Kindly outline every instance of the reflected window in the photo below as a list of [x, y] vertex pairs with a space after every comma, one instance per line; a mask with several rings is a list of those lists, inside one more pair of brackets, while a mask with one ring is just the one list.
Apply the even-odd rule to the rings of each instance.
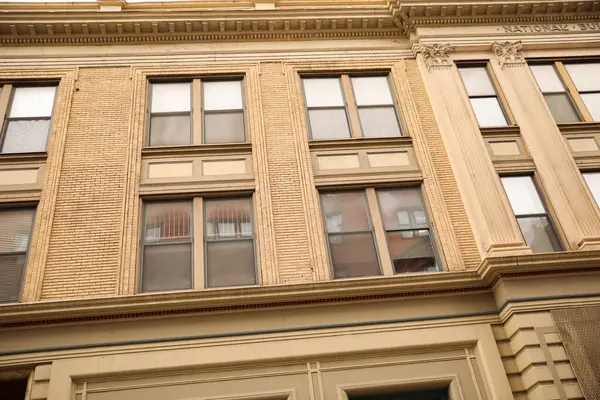
[[471, 104], [477, 119], [480, 127], [492, 127], [507, 126], [508, 122], [507, 118], [503, 110], [495, 87], [492, 81], [487, 67], [483, 66], [467, 66], [458, 68], [466, 89]]

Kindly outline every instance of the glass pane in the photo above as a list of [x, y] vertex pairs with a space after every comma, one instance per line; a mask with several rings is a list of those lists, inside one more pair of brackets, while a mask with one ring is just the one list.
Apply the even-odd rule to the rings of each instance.
[[23, 272], [25, 266], [26, 258], [26, 254], [18, 254], [14, 255], [0, 255], [0, 303], [15, 302], [19, 300], [19, 295]]
[[309, 110], [309, 116], [312, 139], [341, 139], [350, 138], [350, 133], [347, 119], [345, 109], [320, 109], [316, 110]]
[[52, 86], [48, 87], [18, 87], [14, 89], [13, 98], [9, 114], [9, 117], [13, 118], [24, 117], [50, 117], [52, 113], [56, 89], [56, 86]]
[[496, 92], [487, 71], [486, 67], [476, 67], [472, 68], [458, 68], [461, 75], [469, 96], [495, 96]]
[[357, 106], [375, 105], [392, 105], [393, 102], [387, 77], [357, 77], [351, 79]]
[[532, 251], [536, 253], [547, 252], [560, 251], [561, 247], [558, 240], [555, 232], [547, 217], [523, 217], [517, 219], [526, 243], [531, 247]]
[[242, 82], [238, 80], [234, 81], [225, 81], [203, 82], [203, 101], [205, 110], [239, 110], [243, 109], [242, 89]]
[[192, 244], [187, 244], [151, 245], [144, 246], [142, 281], [142, 292], [155, 291], [192, 289]]
[[385, 230], [407, 229], [428, 226], [426, 221], [424, 208], [419, 189], [415, 188], [410, 188], [406, 189], [382, 190], [377, 192], [381, 215]]
[[234, 199], [205, 200], [205, 237], [209, 240], [229, 239], [233, 238], [248, 237], [252, 236], [252, 215], [251, 200], [248, 198], [238, 198]]
[[403, 273], [431, 271], [438, 271], [428, 229], [396, 232], [386, 232], [388, 246], [396, 274]]
[[19, 252], [27, 252], [34, 216], [34, 209], [14, 209], [0, 210], [0, 254], [4, 253]]
[[353, 233], [349, 234], [335, 234], [329, 235], [329, 244], [335, 279], [366, 276], [376, 276], [381, 274], [378, 262], [377, 254], [375, 248], [373, 238], [371, 233]]
[[531, 69], [540, 89], [543, 93], [552, 92], [564, 92], [565, 90], [563, 85], [553, 65], [532, 65]]
[[191, 120], [189, 115], [183, 115], [179, 116], [151, 116], [150, 139], [150, 146], [186, 145], [191, 144]]
[[507, 126], [507, 121], [504, 115], [497, 98], [493, 97], [494, 98], [474, 98], [470, 100], [477, 118], [480, 127]]
[[156, 83], [151, 85], [152, 89], [152, 100], [151, 111], [152, 113], [161, 112], [185, 112], [191, 110], [191, 82], [184, 82], [182, 83]]
[[386, 107], [384, 108], [365, 108], [359, 109], [359, 114], [364, 137], [396, 137], [401, 135], [399, 126], [395, 111], [393, 107]]
[[503, 177], [501, 180], [512, 208], [515, 215], [546, 213], [545, 209], [541, 201], [536, 188], [530, 176], [518, 176], [516, 177]]
[[243, 112], [235, 112], [231, 113], [205, 113], [204, 120], [204, 131], [205, 143], [234, 143], [245, 142], [244, 119]]
[[566, 93], [560, 94], [548, 94], [544, 95], [548, 105], [557, 123], [572, 122], [576, 122], [580, 121], [579, 115], [577, 113], [570, 99]]
[[313, 78], [309, 79], [303, 79], [306, 100], [308, 107], [327, 107], [344, 106], [344, 102], [339, 78]]
[[252, 240], [222, 240], [224, 241], [206, 242], [206, 260], [207, 287], [239, 286], [240, 285], [252, 285], [256, 284], [256, 276], [254, 262], [254, 249]]
[[595, 91], [600, 90], [600, 63], [583, 63], [581, 64], [564, 64], [572, 80], [579, 91]]
[[580, 94], [583, 100], [594, 121], [600, 121], [600, 93], [591, 93], [587, 94]]
[[371, 230], [370, 225], [370, 221], [367, 209], [364, 192], [341, 192], [337, 193], [327, 193], [321, 194], [321, 202], [326, 220], [333, 215], [337, 216], [339, 224], [335, 225], [327, 223], [327, 229], [332, 228], [335, 230], [328, 230], [328, 232], [342, 232], [365, 231]]
[[191, 237], [192, 205], [192, 201], [183, 201], [181, 202], [165, 202], [147, 203], [145, 207], [145, 232], [144, 239], [145, 243], [165, 243], [181, 241], [189, 241]]
[[600, 207], [600, 173], [596, 172], [597, 173], [584, 173], [583, 176], [596, 202]]
[[42, 152], [46, 150], [46, 144], [49, 132], [50, 124], [50, 119], [42, 120], [19, 120], [9, 121], [6, 131], [4, 143], [2, 149], [2, 153], [15, 153], [38, 152]]

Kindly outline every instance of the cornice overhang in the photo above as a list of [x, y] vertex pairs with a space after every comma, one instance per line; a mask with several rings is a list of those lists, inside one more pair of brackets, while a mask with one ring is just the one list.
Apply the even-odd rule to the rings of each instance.
[[554, 277], [560, 280], [560, 276], [600, 272], [600, 251], [579, 251], [486, 258], [476, 270], [402, 275], [366, 279], [344, 280], [288, 285], [281, 285], [157, 293], [89, 299], [80, 299], [0, 305], [0, 328], [5, 328], [91, 321], [120, 320], [136, 318], [234, 312], [239, 311], [261, 310], [342, 304], [370, 301], [378, 301], [473, 294], [492, 293], [499, 283], [508, 279], [535, 279], [539, 277]]

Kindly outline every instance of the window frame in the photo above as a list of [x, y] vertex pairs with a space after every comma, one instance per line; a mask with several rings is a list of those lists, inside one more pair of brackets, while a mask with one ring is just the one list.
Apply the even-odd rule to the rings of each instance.
[[577, 88], [570, 74], [564, 64], [579, 64], [600, 63], [599, 59], [587, 59], [583, 60], [562, 60], [552, 61], [561, 80], [565, 85], [573, 101], [573, 105], [582, 118], [582, 122], [600, 122], [594, 120], [590, 112], [584, 102], [580, 94], [595, 93], [600, 94], [600, 90], [594, 91], [588, 91], [580, 92]]
[[[0, 147], [0, 156], [4, 154], [16, 155], [19, 154], [43, 154], [47, 153], [51, 138], [52, 126], [54, 119], [60, 82], [56, 80], [37, 80], [31, 81], [0, 82]], [[46, 143], [43, 151], [6, 153], [3, 150], [9, 123], [11, 121], [25, 121], [28, 120], [48, 120], [48, 130], [46, 134]], [[9, 115], [14, 99], [15, 89], [22, 87], [24, 88], [35, 87], [56, 87], [51, 111], [49, 117], [23, 117], [11, 118]]]
[[31, 244], [37, 215], [37, 205], [31, 204], [18, 204], [16, 205], [10, 205], [6, 207], [0, 207], [0, 211], [23, 210], [32, 210], [32, 220], [31, 225], [29, 230], [29, 234], [27, 248], [26, 252], [4, 252], [0, 253], [0, 256], [20, 255], [24, 253], [25, 259], [22, 271], [17, 294], [17, 300], [10, 302], [4, 302], [0, 301], [0, 304], [13, 304], [20, 303], [23, 292], [23, 286], [25, 279], [26, 272], [28, 265], [29, 257], [31, 248]]
[[[141, 199], [140, 216], [140, 237], [139, 248], [140, 254], [138, 267], [139, 269], [136, 294], [192, 291], [224, 289], [240, 287], [252, 287], [261, 285], [261, 278], [257, 245], [257, 237], [254, 204], [254, 193], [236, 193], [229, 196], [221, 195], [215, 197], [204, 195], [195, 195], [179, 197], [150, 197]], [[146, 225], [146, 210], [149, 203], [183, 202], [190, 201], [192, 209], [190, 231], [191, 259], [191, 287], [187, 289], [174, 289], [143, 291], [144, 256]], [[249, 285], [237, 285], [217, 287], [207, 287], [207, 265], [206, 236], [204, 231], [206, 218], [206, 201], [231, 200], [234, 199], [247, 199], [250, 204], [252, 228], [252, 238], [241, 240], [252, 240], [253, 248], [255, 284]], [[176, 242], [180, 244], [189, 242]]]
[[[401, 114], [398, 100], [391, 79], [391, 71], [387, 70], [381, 71], [362, 71], [356, 72], [350, 71], [346, 71], [331, 73], [299, 73], [301, 83], [307, 128], [308, 141], [333, 141], [353, 139], [359, 138], [364, 139], [393, 139], [408, 136], [406, 128]], [[358, 106], [352, 81], [354, 77], [358, 78], [369, 77], [382, 77], [386, 79], [389, 89], [393, 107], [400, 135], [391, 137], [371, 136], [365, 136], [364, 131], [363, 124], [360, 118]], [[346, 138], [314, 138], [311, 127], [309, 111], [314, 109], [321, 110], [334, 110], [341, 109], [343, 106], [333, 107], [309, 107], [304, 83], [304, 79], [327, 79], [336, 78], [340, 86], [341, 93], [344, 104], [343, 107], [345, 112], [347, 124], [350, 136]], [[362, 106], [359, 108], [381, 108], [386, 106], [380, 105], [374, 105], [370, 106]]]
[[[236, 145], [250, 143], [247, 110], [247, 99], [246, 92], [247, 78], [245, 74], [224, 74], [222, 75], [188, 76], [167, 77], [163, 76], [151, 76], [147, 78], [146, 83], [147, 87], [145, 121], [145, 129], [144, 148], [163, 148], [182, 147], [210, 145]], [[183, 145], [174, 145], [150, 146], [151, 120], [153, 114], [151, 111], [152, 103], [152, 84], [177, 83], [189, 83], [190, 85], [190, 143]], [[204, 81], [209, 82], [234, 81], [240, 81], [242, 102], [242, 114], [244, 142], [206, 143], [205, 134], [204, 85]], [[183, 112], [167, 112], [157, 114], [163, 116], [174, 115], [183, 115]], [[211, 111], [212, 114], [227, 112], [233, 110], [220, 110], [218, 111]]]
[[588, 191], [589, 195], [598, 209], [600, 209], [600, 198], [596, 199], [590, 186], [586, 178], [585, 179], [585, 175], [590, 174], [596, 174], [600, 175], [600, 170], [594, 169], [590, 170], [580, 170], [580, 172], [584, 181], [586, 187]]

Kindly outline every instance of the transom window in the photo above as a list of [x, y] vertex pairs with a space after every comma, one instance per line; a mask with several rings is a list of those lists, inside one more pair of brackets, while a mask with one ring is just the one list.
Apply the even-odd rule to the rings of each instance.
[[459, 67], [459, 71], [466, 89], [471, 104], [477, 119], [480, 127], [497, 127], [509, 125], [509, 121], [500, 101], [498, 93], [487, 66], [474, 66], [468, 65]]
[[0, 88], [0, 117], [4, 121], [0, 138], [0, 153], [23, 153], [42, 152], [46, 151], [48, 136], [50, 131], [51, 119], [56, 93], [56, 85], [40, 86], [33, 86], [5, 84]]
[[310, 134], [312, 139], [344, 139], [354, 137], [397, 137], [402, 135], [396, 105], [390, 87], [388, 76], [357, 76], [341, 75], [334, 77], [304, 77], [303, 81], [308, 117]]
[[551, 252], [563, 250], [551, 220], [544, 204], [536, 188], [531, 176], [504, 176], [501, 180], [525, 241], [531, 248], [533, 252]]
[[34, 208], [20, 208], [18, 209], [0, 209], [0, 256], [0, 303], [15, 302], [19, 300], [24, 271], [26, 265], [30, 239], [35, 213]]
[[[255, 267], [254, 236], [251, 198], [208, 199], [196, 198], [190, 200], [149, 202], [145, 203], [142, 259], [141, 292], [208, 288], [229, 286], [252, 285], [257, 283]], [[195, 240], [196, 236], [202, 238], [200, 241]]]
[[151, 82], [151, 92], [148, 142], [148, 146], [175, 146], [179, 145], [227, 143], [238, 143], [246, 141], [243, 93], [243, 82], [241, 78], [224, 80], [215, 80], [195, 79], [183, 82]]
[[[367, 276], [388, 275], [416, 272], [438, 271], [439, 267], [436, 258], [427, 215], [423, 205], [419, 189], [415, 188], [377, 190], [370, 188], [360, 191], [321, 192], [321, 201], [334, 276], [336, 279]], [[388, 263], [383, 257], [389, 257]]]

